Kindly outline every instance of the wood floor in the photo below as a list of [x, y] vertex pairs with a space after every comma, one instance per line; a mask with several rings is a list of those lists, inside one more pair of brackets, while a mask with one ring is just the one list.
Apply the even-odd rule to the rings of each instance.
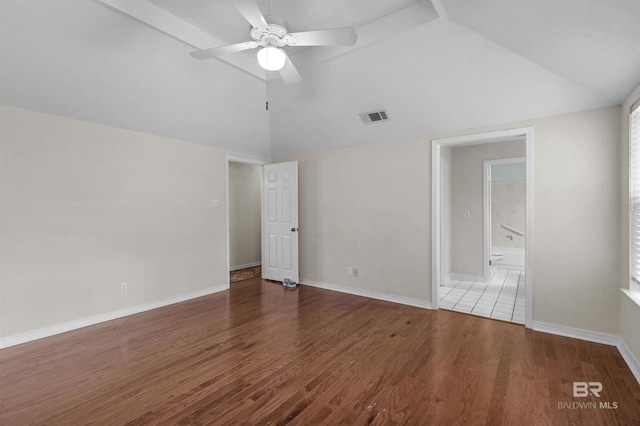
[[[640, 386], [615, 348], [527, 330], [522, 326], [449, 311], [432, 311], [303, 286], [293, 290], [257, 278], [236, 283], [228, 291], [6, 349], [0, 351], [0, 425], [45, 424], [49, 425], [234, 424], [317, 424], [502, 425], [640, 424]], [[573, 381], [603, 383], [600, 397], [573, 398]]]
[[261, 277], [262, 275], [261, 265], [249, 267], [236, 270], [230, 271], [230, 282], [233, 283], [238, 281], [245, 280], [250, 278]]

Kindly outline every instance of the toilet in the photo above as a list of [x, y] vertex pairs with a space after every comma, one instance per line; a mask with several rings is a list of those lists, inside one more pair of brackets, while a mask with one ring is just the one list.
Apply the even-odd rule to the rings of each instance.
[[493, 250], [491, 251], [490, 260], [490, 276], [493, 277], [493, 276], [497, 271], [498, 267], [497, 265], [503, 260], [504, 256], [503, 252]]

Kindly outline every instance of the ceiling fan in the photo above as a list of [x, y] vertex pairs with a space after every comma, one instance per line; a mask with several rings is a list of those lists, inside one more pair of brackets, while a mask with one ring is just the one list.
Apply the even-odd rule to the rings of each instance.
[[351, 45], [356, 44], [357, 36], [354, 27], [345, 27], [301, 32], [289, 33], [281, 22], [276, 23], [276, 18], [269, 18], [273, 23], [267, 22], [254, 0], [242, 0], [234, 4], [238, 10], [251, 25], [250, 36], [253, 40], [230, 45], [194, 51], [190, 54], [195, 58], [202, 60], [256, 48], [261, 47], [257, 55], [258, 61], [261, 67], [269, 71], [278, 71], [286, 85], [299, 82], [301, 78], [286, 52], [281, 48], [285, 46], [318, 46]]

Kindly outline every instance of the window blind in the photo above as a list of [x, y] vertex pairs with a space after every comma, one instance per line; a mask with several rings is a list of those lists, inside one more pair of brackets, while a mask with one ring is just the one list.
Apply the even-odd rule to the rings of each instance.
[[640, 100], [631, 107], [630, 116], [630, 139], [629, 143], [630, 147], [630, 233], [630, 261], [631, 287], [640, 290]]

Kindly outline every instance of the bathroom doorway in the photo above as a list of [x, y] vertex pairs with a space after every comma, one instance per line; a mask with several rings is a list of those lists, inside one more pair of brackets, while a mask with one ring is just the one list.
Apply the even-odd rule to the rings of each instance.
[[[529, 328], [532, 324], [532, 278], [531, 269], [533, 216], [532, 184], [533, 156], [533, 128], [522, 128], [432, 140], [432, 307], [451, 309], [456, 305], [463, 312], [522, 323]], [[516, 158], [525, 157], [525, 222], [522, 230], [514, 228], [527, 236], [524, 240], [525, 271], [497, 268], [492, 279], [490, 266], [491, 246], [486, 244], [488, 233], [483, 224], [489, 218], [483, 207], [483, 168], [485, 160]], [[473, 167], [468, 164], [456, 165], [452, 160], [456, 152], [463, 152], [462, 148], [469, 148], [465, 154], [474, 161]], [[455, 196], [451, 192], [461, 181], [465, 189]], [[457, 180], [446, 176], [455, 175], [455, 167], [464, 170]], [[497, 155], [493, 147], [508, 146]], [[523, 147], [520, 151], [512, 149], [519, 144]], [[485, 152], [479, 158], [476, 152]], [[515, 303], [510, 307], [506, 307], [506, 303]], [[516, 316], [515, 304], [519, 306]]]
[[[464, 280], [448, 280], [443, 282], [440, 294], [440, 301], [443, 308], [521, 324], [525, 324], [526, 285], [525, 251], [526, 245], [526, 157], [483, 160], [483, 251], [484, 273], [484, 281]], [[518, 149], [517, 145], [511, 143], [510, 150]]]
[[483, 173], [484, 177], [483, 188], [484, 232], [484, 253], [488, 253], [489, 258], [484, 260], [488, 264], [489, 275], [485, 274], [485, 281], [489, 281], [495, 274], [498, 268], [525, 272], [526, 224], [526, 157], [485, 160], [483, 164]]

